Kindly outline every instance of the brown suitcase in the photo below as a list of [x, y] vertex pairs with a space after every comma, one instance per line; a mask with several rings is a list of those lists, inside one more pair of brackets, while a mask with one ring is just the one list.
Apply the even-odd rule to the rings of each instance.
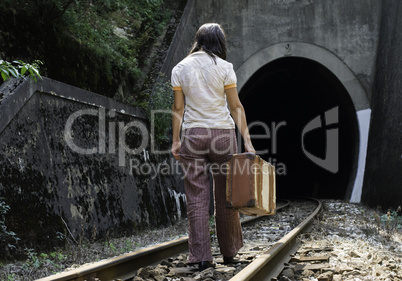
[[227, 162], [226, 197], [226, 207], [238, 209], [241, 213], [248, 215], [275, 215], [276, 205], [275, 169], [274, 166], [264, 160], [258, 155], [251, 153], [242, 153], [240, 154], [234, 154], [232, 158]]

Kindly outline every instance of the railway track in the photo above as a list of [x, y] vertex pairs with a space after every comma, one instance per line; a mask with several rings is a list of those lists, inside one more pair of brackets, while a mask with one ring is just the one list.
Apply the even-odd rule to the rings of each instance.
[[[214, 269], [210, 268], [198, 274], [193, 280], [202, 280], [214, 273], [211, 271], [217, 271], [223, 280], [231, 280], [235, 281], [246, 280], [270, 280], [280, 274], [285, 263], [289, 261], [290, 255], [296, 252], [297, 248], [296, 238], [310, 224], [321, 209], [321, 203], [316, 200], [310, 199], [299, 203], [295, 202], [277, 203], [277, 215], [265, 217], [248, 217], [242, 220], [243, 231], [245, 247], [238, 255], [240, 261], [236, 264], [225, 266], [221, 265], [221, 259], [219, 255], [213, 233], [211, 237], [216, 254], [215, 262], [218, 266]], [[185, 266], [184, 254], [187, 250], [188, 237], [183, 237], [178, 239], [102, 261], [40, 279], [37, 281], [94, 280], [132, 280], [135, 275], [142, 275], [144, 280], [150, 275], [155, 274], [155, 267], [164, 272], [170, 277], [161, 277], [161, 280], [178, 280], [182, 277], [197, 274], [198, 267]], [[309, 206], [302, 216], [302, 210], [308, 202], [313, 202], [313, 207]], [[295, 210], [286, 214], [286, 210], [292, 206]]]

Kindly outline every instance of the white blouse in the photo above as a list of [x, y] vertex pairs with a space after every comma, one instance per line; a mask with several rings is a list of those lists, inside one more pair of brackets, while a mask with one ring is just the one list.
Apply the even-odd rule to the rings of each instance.
[[232, 64], [216, 56], [216, 64], [210, 56], [202, 50], [189, 55], [175, 66], [172, 71], [171, 83], [174, 90], [182, 90], [185, 96], [185, 111], [183, 121], [183, 130], [192, 127], [214, 128], [221, 129], [231, 129], [235, 128], [235, 124], [230, 114], [227, 104], [225, 89], [236, 87], [237, 78]]

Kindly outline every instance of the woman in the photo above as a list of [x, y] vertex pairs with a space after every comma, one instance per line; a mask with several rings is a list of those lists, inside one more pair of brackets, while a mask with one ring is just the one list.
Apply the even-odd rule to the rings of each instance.
[[[244, 141], [245, 151], [255, 153], [248, 131], [244, 109], [239, 99], [236, 86], [237, 79], [232, 64], [226, 61], [226, 37], [221, 25], [213, 23], [209, 23], [201, 26], [196, 34], [194, 44], [188, 56], [175, 66], [172, 72], [172, 83], [174, 94], [172, 125], [173, 129], [172, 150], [173, 156], [181, 162], [185, 174], [184, 183], [187, 200], [187, 213], [189, 224], [189, 253], [188, 262], [198, 264], [200, 270], [214, 266], [211, 250], [209, 227], [210, 177], [208, 167], [212, 168], [215, 200], [215, 217], [216, 231], [220, 248], [225, 264], [233, 262], [236, 254], [243, 245], [243, 240], [238, 211], [225, 207], [226, 174], [219, 168], [230, 159], [232, 154], [237, 153], [237, 144], [235, 130], [235, 124], [240, 131]], [[182, 143], [180, 139], [180, 130], [182, 126]]]

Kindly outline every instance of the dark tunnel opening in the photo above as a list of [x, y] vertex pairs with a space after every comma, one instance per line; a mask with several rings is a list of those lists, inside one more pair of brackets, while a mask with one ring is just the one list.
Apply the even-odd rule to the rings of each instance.
[[[310, 196], [319, 198], [348, 199], [352, 190], [357, 168], [359, 136], [356, 114], [352, 101], [347, 91], [337, 77], [323, 65], [315, 61], [298, 57], [284, 57], [271, 62], [260, 68], [246, 83], [239, 94], [241, 100], [245, 109], [253, 143], [258, 154], [276, 167], [277, 196], [281, 198], [290, 198], [296, 196]], [[302, 131], [314, 119], [323, 126], [315, 125], [314, 129]], [[318, 159], [327, 160], [332, 163], [332, 171]], [[326, 153], [327, 145], [330, 153]], [[331, 159], [330, 154], [337, 157]], [[332, 109], [331, 116], [328, 111]], [[337, 115], [332, 114], [337, 111]]]

